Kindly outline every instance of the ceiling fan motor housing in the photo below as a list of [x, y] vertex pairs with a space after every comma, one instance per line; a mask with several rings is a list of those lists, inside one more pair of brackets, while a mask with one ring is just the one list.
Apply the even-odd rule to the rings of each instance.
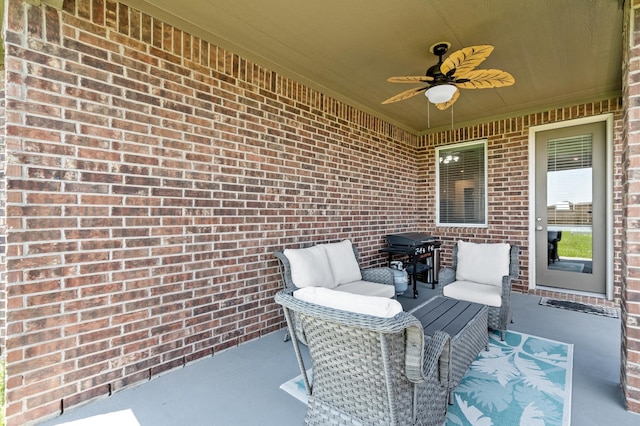
[[428, 68], [426, 72], [426, 76], [429, 76], [434, 78], [434, 84], [435, 84], [444, 77], [446, 77], [442, 73], [440, 69], [441, 62], [438, 63]]

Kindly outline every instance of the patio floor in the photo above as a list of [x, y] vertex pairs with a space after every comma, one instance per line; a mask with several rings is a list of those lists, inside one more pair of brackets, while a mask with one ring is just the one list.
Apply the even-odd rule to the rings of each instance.
[[[302, 425], [306, 406], [279, 389], [280, 384], [299, 374], [291, 342], [283, 343], [284, 329], [173, 371], [132, 388], [126, 389], [72, 410], [42, 424], [46, 425], [91, 426], [111, 425], [128, 426], [188, 425], [192, 426], [239, 425]], [[640, 415], [625, 411], [619, 382], [620, 358], [620, 320], [538, 305], [540, 296], [514, 294], [512, 298], [515, 323], [510, 326], [512, 330], [574, 344], [574, 360], [572, 406], [572, 424], [577, 426], [628, 425], [640, 425]], [[420, 299], [417, 301], [400, 295], [399, 301], [408, 309], [436, 294], [433, 290], [419, 283]]]

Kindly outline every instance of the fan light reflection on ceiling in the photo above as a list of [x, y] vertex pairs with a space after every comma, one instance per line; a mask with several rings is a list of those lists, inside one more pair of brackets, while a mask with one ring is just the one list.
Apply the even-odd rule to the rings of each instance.
[[441, 84], [430, 87], [425, 93], [425, 95], [431, 103], [436, 104], [445, 103], [451, 100], [456, 91], [456, 87], [454, 85], [446, 84]]

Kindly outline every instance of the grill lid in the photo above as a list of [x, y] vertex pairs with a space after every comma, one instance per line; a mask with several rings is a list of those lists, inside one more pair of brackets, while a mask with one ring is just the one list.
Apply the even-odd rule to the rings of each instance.
[[407, 233], [403, 233], [386, 235], [386, 241], [389, 246], [418, 246], [434, 242], [435, 238], [434, 236], [428, 234], [415, 232], [409, 232]]

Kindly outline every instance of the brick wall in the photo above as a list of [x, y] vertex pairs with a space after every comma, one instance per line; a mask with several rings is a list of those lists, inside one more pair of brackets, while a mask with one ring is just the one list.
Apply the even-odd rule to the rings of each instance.
[[[5, 130], [5, 98], [4, 65], [0, 63], [0, 372], [1, 370], [0, 380], [4, 379], [4, 360], [6, 349], [6, 285], [7, 281], [6, 272], [6, 212], [5, 208], [6, 204], [5, 170], [6, 160], [6, 150], [4, 138]], [[4, 420], [4, 393], [0, 395], [0, 425]]]
[[417, 137], [123, 5], [109, 1], [65, 1], [63, 10], [9, 1], [7, 41], [7, 203], [8, 317], [7, 321], [8, 419], [13, 426], [58, 413], [62, 410], [283, 327], [284, 321], [271, 297], [280, 285], [273, 250], [350, 237], [360, 249], [366, 264], [380, 264], [385, 258], [378, 253], [385, 233], [414, 229], [420, 209], [414, 198]]
[[621, 261], [622, 271], [621, 320], [622, 328], [621, 385], [627, 409], [640, 413], [640, 234], [638, 233], [640, 194], [640, 108], [637, 100], [640, 95], [640, 49], [640, 1], [625, 2], [625, 17], [623, 39], [623, 98], [625, 113], [623, 122], [622, 153], [622, 161], [625, 172], [622, 179], [624, 228], [622, 236], [623, 254]]
[[[430, 167], [424, 167], [427, 178], [425, 192], [427, 207], [424, 211], [423, 223], [443, 240], [442, 257], [443, 264], [449, 263], [451, 249], [455, 241], [462, 239], [479, 242], [497, 242], [508, 241], [521, 247], [520, 258], [520, 278], [513, 285], [515, 291], [556, 297], [597, 304], [613, 304], [603, 299], [576, 294], [567, 294], [538, 289], [529, 291], [529, 185], [529, 131], [531, 127], [608, 113], [614, 113], [614, 299], [619, 300], [621, 295], [621, 274], [620, 261], [622, 253], [620, 238], [622, 231], [622, 165], [621, 161], [622, 107], [620, 99], [614, 98], [527, 115], [509, 118], [422, 136], [419, 146], [420, 155]], [[444, 227], [434, 228], [436, 205], [436, 188], [435, 147], [480, 139], [487, 139], [488, 175], [488, 227], [482, 228]]]
[[[384, 264], [385, 257], [378, 253], [386, 233], [419, 230], [438, 232], [445, 241], [445, 257], [453, 239], [505, 240], [527, 247], [528, 185], [522, 170], [528, 170], [527, 136], [528, 126], [613, 111], [620, 126], [620, 104], [615, 99], [418, 137], [115, 1], [65, 1], [62, 10], [9, 0], [7, 13], [6, 96], [7, 293], [6, 356], [8, 361], [7, 412], [9, 425], [24, 424], [57, 414], [65, 409], [283, 327], [283, 318], [271, 298], [280, 285], [272, 250], [351, 238], [361, 251], [365, 266]], [[435, 146], [477, 138], [489, 139], [489, 229], [435, 228]], [[528, 278], [525, 267], [515, 289], [525, 291]], [[620, 236], [620, 220], [616, 218], [616, 235]], [[525, 249], [520, 265], [529, 261]]]
[[[0, 73], [0, 354], [4, 354], [6, 325], [6, 290], [5, 286], [6, 282], [6, 246], [5, 242], [6, 236], [6, 213], [5, 209], [6, 203], [5, 171], [6, 161], [6, 149], [4, 137], [5, 131], [5, 88], [4, 73]], [[1, 71], [4, 66], [0, 66]]]

